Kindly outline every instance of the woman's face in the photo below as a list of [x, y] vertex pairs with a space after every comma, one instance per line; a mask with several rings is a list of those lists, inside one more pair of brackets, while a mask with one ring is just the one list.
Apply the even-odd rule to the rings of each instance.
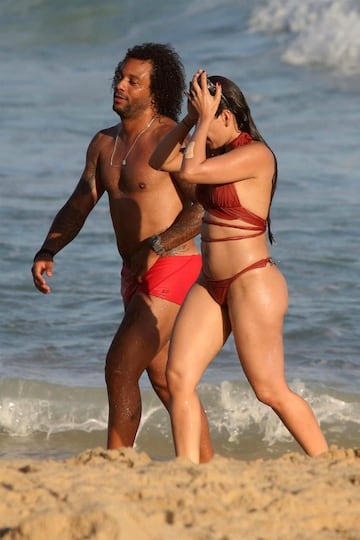
[[220, 114], [217, 118], [215, 117], [212, 121], [209, 127], [207, 136], [206, 145], [209, 150], [215, 150], [222, 147], [227, 144], [229, 135], [222, 114]]

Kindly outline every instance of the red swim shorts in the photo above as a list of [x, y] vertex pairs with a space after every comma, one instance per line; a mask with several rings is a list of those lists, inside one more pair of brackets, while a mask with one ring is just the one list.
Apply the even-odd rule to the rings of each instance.
[[188, 291], [197, 279], [201, 269], [201, 255], [191, 255], [189, 256], [174, 256], [160, 257], [144, 276], [142, 282], [138, 283], [127, 267], [123, 266], [121, 273], [121, 292], [125, 306], [129, 303], [133, 295], [137, 292], [141, 292], [147, 295], [162, 298], [180, 305], [182, 304]]

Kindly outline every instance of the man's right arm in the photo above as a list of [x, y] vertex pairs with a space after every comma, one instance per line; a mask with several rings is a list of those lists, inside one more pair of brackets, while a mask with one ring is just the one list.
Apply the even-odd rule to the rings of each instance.
[[52, 276], [54, 262], [53, 257], [76, 237], [82, 228], [85, 222], [87, 217], [102, 195], [104, 191], [101, 185], [97, 172], [98, 154], [96, 140], [96, 136], [89, 146], [86, 159], [86, 164], [82, 175], [79, 182], [74, 191], [65, 204], [57, 214], [50, 228], [45, 240], [40, 249], [35, 255], [32, 270], [34, 284], [39, 291], [45, 293], [50, 293], [50, 288], [43, 276], [44, 272], [48, 276]]

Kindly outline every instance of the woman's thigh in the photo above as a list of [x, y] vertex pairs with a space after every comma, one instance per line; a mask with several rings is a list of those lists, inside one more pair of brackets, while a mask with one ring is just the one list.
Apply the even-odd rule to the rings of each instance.
[[188, 295], [177, 317], [170, 345], [168, 368], [168, 372], [179, 375], [196, 385], [206, 368], [224, 344], [230, 332], [230, 327], [226, 311], [219, 306], [202, 285], [195, 284]]
[[277, 268], [269, 266], [265, 268], [254, 271], [253, 275], [244, 275], [239, 284], [233, 283], [229, 298], [229, 314], [237, 350], [241, 364], [247, 377], [254, 388], [259, 385], [270, 384], [284, 384], [283, 321], [288, 305], [288, 293], [285, 279]]

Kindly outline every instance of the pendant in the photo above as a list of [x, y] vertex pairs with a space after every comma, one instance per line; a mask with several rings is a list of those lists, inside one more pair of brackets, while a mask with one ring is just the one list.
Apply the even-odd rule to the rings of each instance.
[[122, 166], [126, 166], [126, 159], [123, 159], [122, 162]]

